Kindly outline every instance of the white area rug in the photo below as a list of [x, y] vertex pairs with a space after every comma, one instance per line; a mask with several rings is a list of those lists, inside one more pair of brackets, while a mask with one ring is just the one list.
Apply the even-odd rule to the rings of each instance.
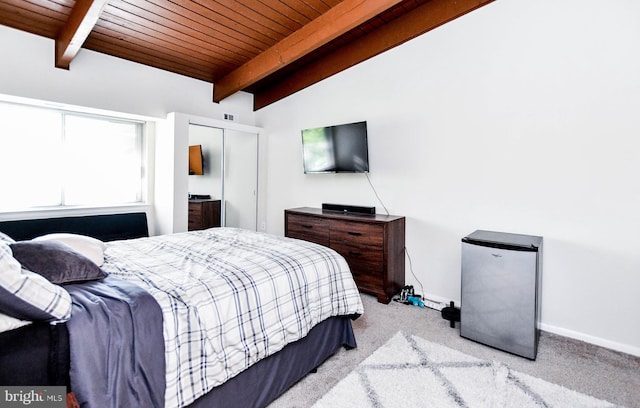
[[428, 407], [442, 408], [451, 407], [517, 407], [616, 407], [609, 403], [513, 370], [501, 363], [484, 361], [438, 344], [432, 343], [418, 337], [398, 332], [388, 343], [377, 350], [315, 404], [313, 408], [377, 407], [400, 407], [405, 408]]

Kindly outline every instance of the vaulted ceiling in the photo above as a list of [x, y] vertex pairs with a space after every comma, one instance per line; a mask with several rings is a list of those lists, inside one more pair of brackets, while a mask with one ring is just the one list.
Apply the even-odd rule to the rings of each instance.
[[73, 59], [84, 48], [213, 83], [213, 101], [218, 102], [238, 91], [254, 93], [254, 110], [261, 108], [482, 6], [494, 0], [0, 0], [0, 24], [55, 40], [55, 66], [62, 69], [73, 69]]

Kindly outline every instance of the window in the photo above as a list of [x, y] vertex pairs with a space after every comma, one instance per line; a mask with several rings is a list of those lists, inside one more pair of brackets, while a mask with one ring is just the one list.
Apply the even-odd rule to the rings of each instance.
[[143, 122], [92, 115], [0, 102], [0, 189], [2, 197], [0, 204], [0, 211], [20, 210], [37, 207], [68, 206], [104, 206], [143, 202], [143, 175], [142, 144]]

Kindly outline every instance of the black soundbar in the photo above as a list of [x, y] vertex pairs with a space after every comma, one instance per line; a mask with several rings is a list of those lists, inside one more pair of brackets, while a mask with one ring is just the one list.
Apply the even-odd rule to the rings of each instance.
[[333, 204], [323, 203], [322, 208], [323, 210], [343, 212], [351, 213], [368, 214], [376, 214], [375, 207], [363, 206], [358, 206], [337, 204]]

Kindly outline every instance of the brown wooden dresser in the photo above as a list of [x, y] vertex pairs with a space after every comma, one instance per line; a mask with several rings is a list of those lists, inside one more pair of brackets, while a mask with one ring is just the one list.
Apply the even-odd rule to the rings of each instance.
[[405, 245], [405, 217], [389, 215], [348, 213], [305, 207], [285, 210], [285, 236], [314, 242], [332, 248], [345, 257], [360, 291], [376, 295], [379, 302], [386, 303], [404, 287], [405, 267], [404, 249]]
[[193, 199], [188, 201], [188, 230], [198, 230], [215, 227], [220, 227], [221, 219], [221, 200], [201, 199]]

